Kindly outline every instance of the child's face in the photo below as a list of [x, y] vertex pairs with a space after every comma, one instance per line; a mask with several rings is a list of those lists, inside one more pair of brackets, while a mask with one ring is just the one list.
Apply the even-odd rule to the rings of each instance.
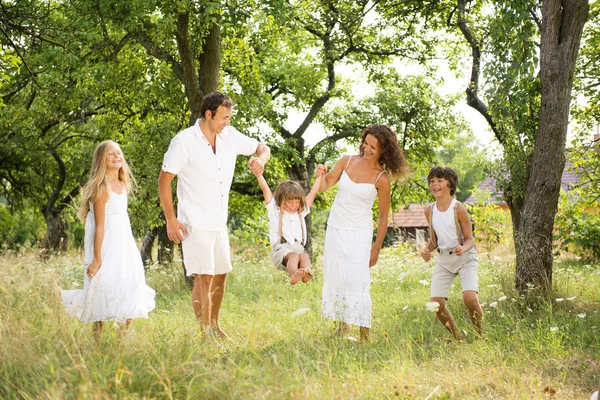
[[429, 188], [434, 197], [437, 199], [444, 196], [450, 196], [451, 189], [448, 180], [444, 178], [438, 177], [432, 177], [429, 182]]
[[367, 134], [362, 145], [363, 153], [365, 158], [374, 158], [378, 160], [382, 153], [380, 145], [377, 139], [373, 135]]
[[122, 151], [119, 147], [114, 145], [110, 145], [106, 154], [106, 166], [108, 170], [113, 169], [121, 169], [122, 165], [124, 159]]
[[293, 213], [297, 212], [300, 207], [301, 201], [300, 203], [300, 199], [290, 199], [292, 200], [288, 200], [284, 201], [283, 207], [284, 211], [288, 212], [289, 213]]

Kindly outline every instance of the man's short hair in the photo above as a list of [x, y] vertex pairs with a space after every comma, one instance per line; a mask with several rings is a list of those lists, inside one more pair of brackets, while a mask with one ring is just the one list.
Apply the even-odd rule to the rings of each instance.
[[201, 105], [201, 117], [204, 118], [206, 117], [206, 111], [210, 110], [213, 117], [216, 113], [219, 106], [223, 106], [228, 108], [232, 108], [234, 104], [232, 100], [226, 95], [220, 92], [213, 92], [203, 97]]
[[451, 191], [450, 190], [451, 197], [455, 194], [458, 184], [458, 176], [456, 172], [452, 168], [445, 166], [436, 166], [431, 168], [428, 174], [427, 180], [428, 186], [431, 179], [436, 178], [442, 178], [448, 180]]

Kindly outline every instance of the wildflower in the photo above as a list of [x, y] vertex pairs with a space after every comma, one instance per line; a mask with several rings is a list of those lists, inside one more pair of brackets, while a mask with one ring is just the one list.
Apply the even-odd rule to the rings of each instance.
[[298, 309], [291, 315], [294, 317], [296, 317], [304, 314], [311, 310], [307, 307], [302, 307]]
[[499, 302], [505, 301], [507, 298], [507, 296], [503, 296], [499, 298], [498, 301]]
[[427, 302], [425, 305], [426, 310], [434, 313], [439, 311], [439, 306], [441, 305], [437, 302]]
[[525, 308], [530, 312], [533, 312], [533, 310], [529, 307]]
[[498, 302], [493, 302], [488, 305], [491, 307], [496, 308], [498, 306]]
[[550, 328], [550, 332], [556, 332], [560, 329], [559, 328], [555, 326]]
[[586, 317], [586, 313], [581, 313], [577, 315], [578, 317], [582, 319]]
[[410, 306], [406, 305], [402, 308], [402, 311], [404, 311], [408, 309], [409, 307]]
[[426, 280], [425, 279], [421, 280], [418, 282], [425, 286], [428, 286], [429, 284], [430, 283]]
[[408, 273], [407, 272], [403, 272], [399, 274], [397, 279], [400, 280], [404, 279], [407, 275], [408, 277]]
[[497, 287], [497, 284], [490, 284], [486, 286], [489, 288]]
[[556, 302], [560, 302], [564, 301], [564, 298], [556, 298], [555, 300]]
[[569, 297], [565, 299], [568, 301], [572, 301], [576, 299], [576, 296], [572, 296], [574, 297]]

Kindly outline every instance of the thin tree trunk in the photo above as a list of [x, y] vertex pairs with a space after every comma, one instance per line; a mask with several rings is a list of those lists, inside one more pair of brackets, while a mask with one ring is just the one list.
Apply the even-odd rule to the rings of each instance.
[[587, 0], [574, 0], [566, 2], [561, 0], [545, 0], [542, 6], [542, 22], [540, 54], [541, 102], [539, 117], [539, 126], [532, 156], [517, 240], [520, 244], [517, 254], [516, 273], [516, 288], [522, 292], [532, 291], [537, 295], [546, 296], [552, 292], [552, 233], [558, 202], [562, 174], [565, 162], [565, 147], [574, 70], [584, 25], [587, 18], [589, 6]]
[[159, 227], [156, 227], [152, 229], [147, 229], [143, 239], [140, 251], [143, 263], [147, 267], [153, 263], [152, 253], [154, 242], [158, 234]]

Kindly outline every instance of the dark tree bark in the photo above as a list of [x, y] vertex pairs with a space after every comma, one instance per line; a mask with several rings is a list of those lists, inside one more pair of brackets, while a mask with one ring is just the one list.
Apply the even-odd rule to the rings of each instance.
[[557, 208], [562, 174], [565, 162], [565, 147], [575, 64], [579, 50], [583, 28], [588, 15], [589, 7], [587, 0], [545, 0], [542, 6], [542, 22], [540, 52], [541, 106], [539, 114], [539, 127], [530, 166], [530, 173], [526, 188], [522, 215], [519, 225], [519, 235], [520, 249], [517, 254], [516, 275], [516, 287], [521, 291], [526, 291], [532, 284], [540, 295], [550, 294], [552, 287], [552, 231]]

